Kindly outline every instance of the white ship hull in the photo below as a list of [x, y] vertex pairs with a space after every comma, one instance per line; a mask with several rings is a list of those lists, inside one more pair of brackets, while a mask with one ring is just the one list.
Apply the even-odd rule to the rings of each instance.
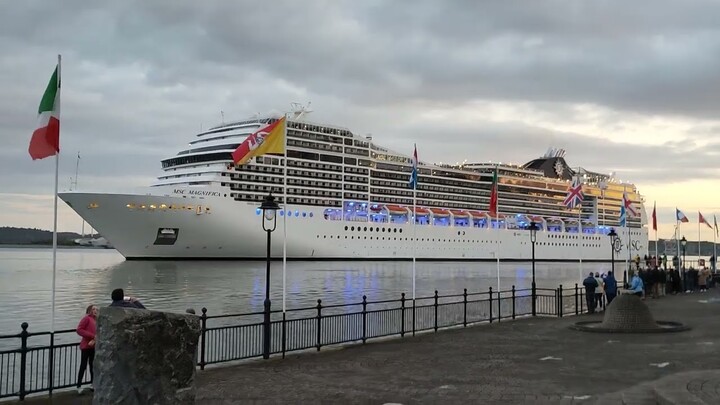
[[[171, 189], [153, 188], [151, 194], [111, 194], [75, 192], [61, 193], [60, 197], [101, 234], [127, 259], [264, 259], [266, 255], [266, 234], [263, 230], [261, 217], [256, 210], [259, 204], [235, 201], [221, 196], [221, 192], [205, 192], [205, 197], [173, 195]], [[324, 207], [289, 206], [293, 215], [286, 219], [278, 215], [276, 229], [272, 234], [272, 257], [283, 257], [284, 222], [287, 221], [287, 258], [292, 259], [319, 260], [325, 259], [409, 260], [414, 256], [419, 260], [502, 260], [531, 260], [531, 244], [528, 231], [520, 229], [492, 229], [456, 226], [437, 226], [402, 224], [331, 220], [323, 218]], [[609, 261], [611, 255], [610, 238], [602, 234], [582, 234], [573, 233], [542, 231], [537, 234], [535, 253], [536, 260], [551, 261]], [[615, 261], [625, 261], [630, 256], [647, 254], [648, 241], [646, 228], [632, 229], [631, 253], [627, 251], [628, 243], [627, 227], [617, 230], [622, 239], [622, 248], [615, 256]], [[163, 230], [178, 230], [173, 244], [158, 244], [158, 233]]]

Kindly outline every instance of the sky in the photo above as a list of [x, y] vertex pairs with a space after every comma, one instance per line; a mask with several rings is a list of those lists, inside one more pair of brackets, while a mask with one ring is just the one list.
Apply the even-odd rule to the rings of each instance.
[[[60, 191], [70, 188], [80, 153], [77, 190], [114, 191], [149, 185], [160, 172], [160, 160], [180, 152], [199, 130], [225, 121], [289, 109], [291, 102], [312, 103], [311, 121], [344, 126], [393, 150], [410, 152], [416, 143], [420, 160], [428, 162], [503, 162], [524, 163], [542, 155], [549, 147], [564, 148], [569, 165], [606, 173], [636, 184], [646, 201], [647, 214], [657, 202], [660, 239], [672, 236], [676, 205], [691, 219], [681, 230], [690, 241], [698, 238], [698, 210], [710, 219], [720, 212], [718, 185], [720, 146], [720, 46], [720, 2], [699, 0], [691, 2], [659, 0], [615, 1], [447, 1], [413, 0], [242, 1], [128, 0], [122, 2], [67, 0], [60, 2], [26, 0], [3, 3], [0, 27], [0, 226], [52, 228], [54, 159], [32, 161], [27, 152], [30, 136], [37, 124], [37, 106], [60, 53], [62, 57], [62, 91]], [[80, 232], [81, 220], [60, 200], [58, 229]], [[703, 225], [700, 239], [712, 241], [713, 231]]]

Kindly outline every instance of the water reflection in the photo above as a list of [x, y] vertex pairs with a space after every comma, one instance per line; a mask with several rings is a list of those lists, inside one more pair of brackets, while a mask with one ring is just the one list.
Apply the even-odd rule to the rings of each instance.
[[[261, 261], [126, 261], [113, 250], [66, 249], [59, 251], [58, 257], [56, 321], [58, 328], [74, 327], [89, 303], [104, 305], [109, 304], [109, 295], [113, 288], [124, 288], [128, 294], [140, 298], [149, 308], [181, 312], [188, 308], [208, 308], [210, 314], [262, 311], [265, 287], [265, 263]], [[412, 286], [412, 262], [300, 262], [288, 261], [287, 266], [287, 307], [316, 306], [316, 299], [323, 299], [323, 305], [358, 303], [366, 294], [369, 301], [396, 298], [404, 291], [410, 299]], [[0, 315], [0, 334], [17, 331], [21, 321], [29, 321], [32, 330], [48, 329], [50, 324], [51, 278], [51, 251], [47, 249], [0, 249], [0, 302], [4, 309]], [[496, 263], [460, 262], [416, 262], [417, 297], [432, 295], [436, 289], [442, 294], [459, 294], [466, 288], [471, 292], [487, 291], [489, 287], [496, 289], [498, 283]], [[561, 283], [570, 288], [582, 279], [576, 263], [538, 263], [535, 268], [538, 287], [556, 288]], [[503, 263], [500, 267], [500, 287], [508, 290], [513, 284], [518, 289], [529, 289], [531, 284], [531, 263]], [[271, 264], [271, 297], [274, 309], [282, 307], [282, 261]], [[609, 264], [584, 264], [583, 272], [608, 270]]]

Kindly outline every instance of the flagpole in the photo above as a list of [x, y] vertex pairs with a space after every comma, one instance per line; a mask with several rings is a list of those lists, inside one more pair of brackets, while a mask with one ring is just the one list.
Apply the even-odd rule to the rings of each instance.
[[413, 237], [413, 245], [412, 268], [412, 294], [413, 306], [414, 308], [416, 297], [416, 236], [417, 214], [417, 184], [416, 186], [417, 180], [415, 180], [415, 184], [413, 188]]
[[288, 214], [287, 191], [287, 155], [288, 157], [287, 148], [287, 141], [288, 127], [287, 112], [284, 116], [285, 120], [284, 147], [284, 157], [283, 180], [283, 201], [285, 210], [285, 214], [283, 216], [283, 254], [282, 277], [282, 310], [284, 314], [286, 311], [286, 280], [287, 258], [287, 218]]
[[413, 223], [413, 246], [412, 269], [412, 289], [413, 311], [413, 331], [414, 329], [415, 309], [416, 295], [416, 236], [417, 214], [417, 186], [419, 179], [419, 163], [417, 160], [417, 148], [415, 143], [413, 152], [414, 166], [413, 170], [415, 170], [413, 182], [413, 211], [412, 215]]
[[[52, 314], [51, 323], [51, 332], [55, 332], [55, 320], [56, 284], [57, 252], [57, 246], [58, 198], [59, 168], [59, 150], [57, 151], [55, 162], [55, 172], [54, 195], [53, 223], [52, 256], [52, 287], [51, 310]], [[57, 94], [56, 98], [59, 98], [61, 85], [61, 55], [58, 55], [57, 78]]]
[[578, 220], [579, 243], [578, 247], [579, 255], [579, 265], [581, 276], [583, 273], [583, 263], [582, 256], [583, 234], [581, 218], [582, 212], [582, 201], [579, 205]]
[[[500, 165], [496, 164], [496, 173], [497, 181], [495, 185], [496, 189], [496, 221], [498, 226], [497, 229], [498, 234], [500, 237], [497, 238], [496, 270], [497, 276], [497, 292], [501, 291], [500, 282], [500, 250], [501, 244], [500, 219], [499, 191], [499, 166]], [[489, 298], [492, 300], [492, 297]]]
[[[632, 250], [631, 241], [629, 218], [630, 216], [627, 208], [625, 208], [625, 222], [628, 241], [627, 248], [628, 246], [628, 262], [626, 267], [629, 276], [631, 269], [632, 255], [631, 248]], [[624, 183], [623, 187], [624, 191], [623, 196], [623, 206], [625, 206], [625, 202], [629, 200], [629, 196], [627, 196], [626, 186]]]
[[711, 263], [713, 273], [715, 273], [717, 266], [717, 251], [716, 247], [717, 227], [717, 223], [715, 215], [714, 216], [714, 224], [715, 226], [713, 234], [713, 263]]

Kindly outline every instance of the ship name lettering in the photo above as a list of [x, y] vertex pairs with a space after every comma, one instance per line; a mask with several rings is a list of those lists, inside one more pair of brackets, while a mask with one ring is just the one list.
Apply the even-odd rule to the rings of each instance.
[[218, 197], [221, 195], [220, 192], [210, 191], [196, 190], [174, 189], [173, 192], [175, 194], [187, 195], [208, 196]]

